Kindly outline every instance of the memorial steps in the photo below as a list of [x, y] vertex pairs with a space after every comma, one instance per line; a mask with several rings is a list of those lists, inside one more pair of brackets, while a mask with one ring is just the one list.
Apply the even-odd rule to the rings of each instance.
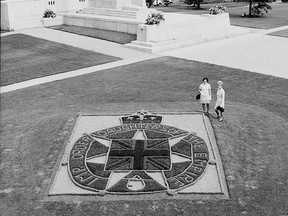
[[143, 24], [148, 15], [150, 11], [154, 11], [156, 10], [142, 9], [137, 10], [133, 8], [125, 7], [121, 9], [114, 9], [98, 8], [88, 7], [90, 8], [85, 8], [76, 13], [75, 12], [71, 13], [60, 13], [64, 18], [64, 24], [69, 25], [81, 26], [100, 29], [123, 32], [126, 33], [137, 34], [138, 24]]
[[114, 9], [115, 10], [110, 9], [92, 8], [86, 8], [78, 12], [81, 14], [90, 14], [103, 16], [114, 17], [120, 17], [132, 19], [136, 19], [137, 17], [136, 13], [133, 11], [126, 11]]
[[146, 9], [142, 10], [131, 10], [133, 9], [123, 7], [122, 9], [114, 9], [100, 8], [96, 8], [91, 7], [87, 8], [82, 9], [84, 10], [79, 11], [79, 13], [84, 14], [90, 14], [103, 16], [114, 17], [121, 17], [131, 19], [144, 19], [145, 20], [147, 16], [147, 11]]
[[248, 33], [249, 31], [245, 29], [238, 27], [230, 26], [229, 14], [213, 15], [194, 15], [172, 14], [165, 14], [166, 20], [158, 25], [149, 26], [145, 25], [139, 25], [137, 36], [137, 40], [133, 41], [129, 44], [125, 44], [125, 48], [126, 47], [151, 53], [159, 52], [168, 50], [197, 44], [215, 40], [227, 38], [244, 34]]
[[115, 31], [133, 34], [137, 34], [137, 40], [123, 46], [133, 49], [139, 50], [150, 53], [159, 52], [214, 40], [235, 36], [248, 33], [247, 29], [231, 26], [229, 16], [227, 13], [216, 15], [202, 14], [204, 15], [196, 15], [173, 13], [164, 13], [165, 20], [158, 25], [145, 25], [144, 23], [147, 18], [149, 13], [158, 11], [156, 10], [147, 8], [144, 0], [90, 0], [89, 3], [84, 1], [85, 5], [75, 5], [71, 4], [70, 12], [64, 12], [64, 6], [69, 6], [67, 1], [67, 5], [59, 5], [59, 11], [56, 18], [42, 18], [43, 14], [38, 11], [43, 11], [43, 5], [34, 3], [25, 0], [25, 7], [20, 4], [13, 4], [9, 1], [4, 1], [0, 3], [4, 10], [1, 6], [1, 28], [5, 29], [14, 30], [64, 24], [66, 25], [87, 27], [91, 28]]
[[133, 41], [129, 44], [126, 44], [123, 46], [133, 49], [150, 53], [155, 53], [169, 50], [188, 46], [194, 45], [211, 41], [216, 40], [237, 36], [248, 33], [248, 31], [241, 29], [237, 27], [232, 27], [229, 29], [224, 30], [226, 31], [214, 32], [213, 34], [203, 35], [199, 33], [187, 33], [183, 35], [176, 36], [172, 38], [167, 38], [160, 41], [151, 41], [147, 42], [137, 41]]
[[248, 33], [248, 30], [238, 27], [234, 27], [230, 25], [229, 15], [226, 13], [218, 15], [210, 15], [206, 14], [202, 15], [193, 15], [170, 13], [164, 13], [165, 20], [158, 25], [144, 25], [145, 20], [147, 17], [148, 13], [155, 10], [144, 9], [140, 10], [131, 10], [131, 8], [123, 9], [117, 9], [95, 8], [89, 7], [91, 8], [86, 8], [76, 13], [66, 13], [62, 14], [64, 18], [64, 24], [69, 25], [80, 26], [92, 28], [123, 32], [133, 34], [137, 34], [137, 40], [123, 46], [133, 49], [151, 53], [159, 52], [206, 42], [214, 40], [222, 39]]

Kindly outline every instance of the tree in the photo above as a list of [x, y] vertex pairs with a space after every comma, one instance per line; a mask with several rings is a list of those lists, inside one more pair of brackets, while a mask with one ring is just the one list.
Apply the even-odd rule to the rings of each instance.
[[249, 17], [260, 16], [264, 15], [264, 13], [268, 13], [268, 10], [272, 10], [271, 6], [266, 2], [269, 2], [269, 0], [249, 0]]
[[196, 5], [197, 3], [196, 9], [200, 9], [201, 0], [196, 0]]
[[196, 9], [200, 9], [200, 5], [202, 1], [203, 0], [186, 0], [185, 3], [189, 5], [192, 5], [193, 3], [193, 6], [196, 6]]
[[146, 0], [146, 3], [149, 8], [152, 6], [155, 0]]

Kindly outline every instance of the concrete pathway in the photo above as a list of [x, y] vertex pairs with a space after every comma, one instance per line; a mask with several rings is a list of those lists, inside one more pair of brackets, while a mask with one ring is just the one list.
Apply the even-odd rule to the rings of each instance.
[[153, 58], [153, 55], [146, 53], [134, 50], [129, 49], [120, 44], [85, 36], [70, 33], [52, 29], [46, 28], [35, 28], [31, 29], [19, 31], [17, 32], [32, 36], [60, 43], [76, 47], [101, 53], [114, 56], [119, 57], [123, 59], [134, 59], [140, 61], [146, 59]]
[[193, 46], [162, 52], [161, 55], [166, 56], [171, 56], [198, 61], [241, 69], [253, 72], [275, 76], [288, 79], [288, 38], [267, 35], [265, 34], [282, 30], [288, 29], [288, 25], [280, 28], [276, 28], [274, 30], [254, 30], [255, 33], [252, 33], [236, 37], [214, 41]]
[[23, 30], [11, 33], [1, 34], [1, 37], [10, 34], [21, 33], [80, 48], [97, 52], [122, 58], [123, 60], [64, 73], [31, 80], [6, 86], [0, 88], [0, 94], [54, 81], [82, 75], [95, 72], [102, 70], [129, 64], [162, 56], [170, 56], [209, 63], [241, 69], [253, 72], [275, 76], [288, 79], [288, 38], [271, 36], [265, 34], [282, 30], [288, 29], [288, 25], [283, 27], [267, 30], [253, 30], [253, 33], [231, 38], [214, 41], [197, 45], [177, 49], [164, 52], [157, 54], [150, 54], [126, 48], [119, 44], [88, 37], [55, 30], [46, 28], [39, 28]]

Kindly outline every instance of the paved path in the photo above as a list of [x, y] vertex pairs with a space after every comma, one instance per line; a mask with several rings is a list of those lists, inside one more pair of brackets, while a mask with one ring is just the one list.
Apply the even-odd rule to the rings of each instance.
[[161, 55], [167, 56], [171, 56], [204, 62], [241, 69], [253, 72], [275, 76], [288, 79], [288, 38], [266, 35], [266, 34], [282, 30], [288, 29], [288, 25], [283, 27], [267, 30], [253, 30], [253, 33], [247, 34], [240, 36], [214, 41], [180, 49], [163, 52]]
[[[278, 28], [269, 30], [253, 30], [253, 33], [227, 39], [219, 40], [164, 52], [157, 54], [150, 54], [126, 48], [119, 44], [83, 36], [46, 28], [38, 28], [19, 31], [13, 33], [21, 33], [73, 46], [122, 58], [123, 60], [64, 73], [31, 80], [6, 86], [0, 88], [1, 93], [9, 92], [37, 85], [77, 76], [95, 72], [102, 70], [129, 64], [162, 56], [170, 56], [210, 63], [219, 65], [226, 66], [279, 77], [288, 79], [288, 38], [265, 35], [274, 31], [276, 31], [288, 29], [288, 26]], [[4, 36], [12, 33], [7, 33], [0, 36]]]

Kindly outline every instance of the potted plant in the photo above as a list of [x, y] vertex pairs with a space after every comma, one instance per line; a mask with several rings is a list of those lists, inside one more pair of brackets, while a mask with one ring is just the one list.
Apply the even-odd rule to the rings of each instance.
[[56, 13], [55, 13], [51, 10], [47, 9], [44, 13], [43, 18], [55, 18], [57, 16]]
[[[44, 11], [43, 18], [41, 20], [42, 24], [45, 26], [62, 25], [63, 23], [63, 17], [61, 16], [57, 16], [52, 10], [48, 9]], [[54, 19], [51, 19], [52, 18]]]
[[221, 5], [220, 3], [219, 5], [215, 5], [209, 9], [209, 14], [214, 15], [216, 15], [224, 13], [226, 9], [226, 7]]
[[144, 24], [140, 24], [138, 28], [137, 36], [137, 40], [143, 42], [147, 42], [152, 41], [150, 40], [156, 41], [160, 38], [165, 37], [165, 29], [166, 29], [165, 25], [160, 25], [160, 22], [165, 21], [164, 15], [160, 12], [156, 12], [149, 14]]
[[266, 2], [255, 2], [257, 3], [253, 3], [251, 9], [251, 15], [254, 16], [262, 16], [266, 13], [268, 13], [268, 10], [272, 10], [271, 6]]
[[146, 20], [145, 19], [145, 24], [150, 25], [158, 24], [162, 21], [165, 21], [164, 15], [160, 12], [155, 12], [150, 14], [149, 14]]

